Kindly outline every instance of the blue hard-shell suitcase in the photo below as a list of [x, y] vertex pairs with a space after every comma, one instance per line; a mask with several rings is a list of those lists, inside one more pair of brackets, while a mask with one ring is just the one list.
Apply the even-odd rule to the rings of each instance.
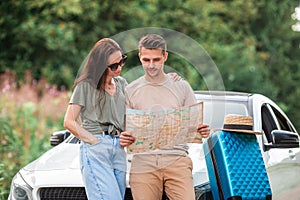
[[210, 183], [214, 200], [233, 199], [253, 200], [268, 199], [272, 199], [272, 194], [265, 166], [258, 142], [254, 134], [236, 133], [221, 131], [219, 131], [212, 134], [203, 144], [203, 145]]

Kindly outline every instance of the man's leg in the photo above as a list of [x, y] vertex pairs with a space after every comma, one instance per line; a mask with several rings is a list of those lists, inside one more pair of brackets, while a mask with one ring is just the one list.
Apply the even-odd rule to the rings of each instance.
[[[176, 156], [179, 158], [178, 159], [165, 168], [162, 172], [165, 178], [164, 183], [165, 187], [165, 191], [167, 195], [170, 200], [195, 200], [195, 196], [193, 183], [192, 170], [192, 160], [188, 157], [180, 156]], [[176, 155], [167, 155], [170, 156], [174, 156]], [[164, 159], [167, 160], [169, 159]]]
[[137, 155], [133, 156], [131, 168], [130, 173], [130, 188], [131, 186], [132, 193], [134, 200], [152, 200], [161, 199], [162, 195], [163, 187], [163, 178], [161, 174], [161, 170], [157, 167], [157, 156], [155, 155]]

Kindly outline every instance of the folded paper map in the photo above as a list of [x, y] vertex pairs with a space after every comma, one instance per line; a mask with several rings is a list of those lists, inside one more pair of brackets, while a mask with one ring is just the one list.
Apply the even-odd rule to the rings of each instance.
[[157, 149], [165, 148], [180, 144], [184, 144], [190, 142], [201, 139], [200, 133], [197, 133], [197, 125], [203, 123], [203, 102], [199, 102], [199, 103], [188, 106], [165, 110], [142, 110], [126, 109], [126, 131], [131, 132], [136, 139], [135, 143], [127, 147], [127, 153], [136, 153], [145, 152]]

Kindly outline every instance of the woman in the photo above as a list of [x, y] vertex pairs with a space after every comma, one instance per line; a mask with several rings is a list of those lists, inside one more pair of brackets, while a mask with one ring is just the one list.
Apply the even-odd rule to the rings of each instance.
[[[127, 84], [126, 80], [119, 76], [127, 58], [122, 52], [120, 47], [113, 39], [105, 38], [98, 41], [92, 49], [83, 65], [84, 66], [81, 75], [74, 81], [73, 92], [65, 116], [64, 123], [64, 127], [82, 141], [80, 149], [80, 163], [87, 196], [89, 200], [110, 199], [114, 199], [119, 200], [124, 198], [126, 186], [126, 154], [119, 142], [119, 134], [124, 128], [125, 102], [124, 88]], [[79, 123], [79, 116], [82, 123]]]

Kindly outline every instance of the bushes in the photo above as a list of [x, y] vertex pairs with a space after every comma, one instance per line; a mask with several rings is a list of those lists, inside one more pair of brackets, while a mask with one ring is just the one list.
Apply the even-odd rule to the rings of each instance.
[[49, 85], [45, 79], [38, 81], [31, 79], [31, 72], [27, 72], [23, 82], [18, 86], [15, 80], [14, 75], [10, 72], [0, 75], [0, 87], [1, 91], [0, 108], [0, 128], [1, 132], [0, 137], [1, 148], [0, 169], [0, 199], [7, 199], [10, 187], [10, 184], [14, 174], [22, 167], [39, 156], [44, 152], [50, 148], [49, 137], [52, 132], [63, 129], [63, 119], [65, 110], [69, 99], [68, 92], [61, 89], [59, 91], [55, 85]]
[[18, 170], [21, 165], [22, 167], [22, 161], [19, 159], [21, 158], [24, 151], [24, 149], [19, 138], [18, 139], [14, 133], [13, 135], [13, 129], [8, 119], [2, 119], [1, 117], [0, 125], [2, 133], [0, 138], [1, 144], [1, 151], [0, 172], [0, 186], [1, 190], [0, 195], [0, 199], [7, 199], [7, 198], [9, 191], [10, 186], [10, 182], [13, 176]]

